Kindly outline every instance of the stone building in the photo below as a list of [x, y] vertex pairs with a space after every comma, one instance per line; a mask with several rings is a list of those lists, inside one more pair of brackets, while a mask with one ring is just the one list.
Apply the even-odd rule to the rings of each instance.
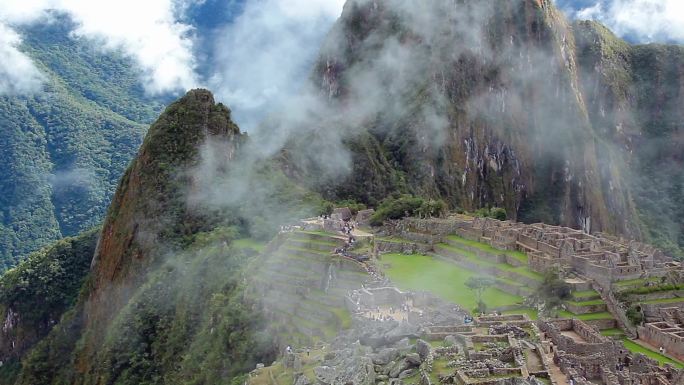
[[493, 247], [504, 250], [518, 250], [527, 253], [529, 268], [540, 273], [553, 268], [573, 270], [604, 285], [621, 280], [637, 279], [646, 275], [655, 276], [663, 276], [674, 270], [681, 270], [681, 265], [652, 246], [599, 233], [594, 235], [568, 228], [543, 224], [533, 224], [529, 225], [510, 221], [500, 221], [489, 218], [461, 219], [465, 223], [456, 230], [457, 234], [468, 239], [489, 244]]
[[671, 309], [663, 309], [661, 312], [664, 321], [660, 322], [648, 323], [638, 329], [639, 337], [655, 347], [662, 347], [668, 354], [684, 361], [684, 311], [675, 307]]
[[569, 320], [538, 321], [538, 327], [543, 332], [549, 351], [553, 353], [553, 359], [567, 376], [573, 379], [576, 385], [587, 385], [601, 383], [608, 385], [626, 385], [630, 384], [657, 385], [679, 385], [682, 378], [682, 372], [669, 365], [662, 367], [655, 361], [639, 353], [633, 354], [619, 341], [614, 341], [602, 335], [581, 320]]

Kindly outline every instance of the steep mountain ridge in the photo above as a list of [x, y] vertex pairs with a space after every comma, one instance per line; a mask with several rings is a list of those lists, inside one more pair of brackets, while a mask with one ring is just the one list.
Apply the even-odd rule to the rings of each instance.
[[236, 152], [242, 139], [238, 127], [230, 120], [230, 111], [224, 106], [216, 104], [210, 92], [200, 90], [190, 92], [182, 99], [168, 107], [162, 116], [152, 125], [137, 157], [124, 176], [108, 213], [93, 261], [92, 278], [89, 284], [90, 295], [85, 311], [87, 315], [85, 328], [97, 331], [86, 342], [87, 347], [99, 344], [97, 336], [104, 332], [114, 317], [130, 298], [131, 294], [144, 280], [148, 268], [153, 268], [158, 258], [189, 242], [183, 237], [188, 237], [202, 230], [211, 228], [210, 220], [191, 210], [186, 204], [187, 189], [194, 184], [192, 175], [184, 171], [199, 163], [199, 146], [209, 140], [220, 141], [228, 163]]

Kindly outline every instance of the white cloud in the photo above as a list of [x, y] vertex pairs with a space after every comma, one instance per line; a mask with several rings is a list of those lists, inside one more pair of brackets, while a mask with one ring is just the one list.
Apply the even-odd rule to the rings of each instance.
[[0, 21], [0, 95], [10, 95], [31, 93], [39, 90], [43, 81], [43, 76], [30, 59], [18, 49], [21, 42], [20, 36], [12, 29]]
[[75, 36], [92, 39], [104, 49], [113, 50], [121, 49], [138, 63], [142, 70], [142, 81], [147, 91], [152, 94], [188, 89], [196, 86], [198, 82], [195, 72], [196, 63], [193, 53], [192, 27], [176, 20], [177, 12], [186, 8], [190, 0], [42, 0], [3, 0], [0, 4], [0, 19], [11, 24], [22, 24], [40, 21], [44, 16], [46, 10], [56, 10], [69, 14], [78, 25], [74, 32]]
[[245, 7], [244, 13], [222, 31], [215, 47], [216, 56], [214, 74], [209, 83], [216, 92], [219, 99], [231, 106], [236, 112], [236, 117], [243, 128], [249, 129], [260, 120], [263, 112], [296, 93], [311, 69], [311, 65], [323, 40], [334, 22], [340, 16], [345, 0], [251, 0]]
[[582, 19], [594, 19], [600, 21], [613, 30], [617, 35], [631, 37], [641, 42], [672, 41], [684, 42], [684, 1], [680, 0], [600, 0], [595, 5], [580, 10], [576, 13], [576, 17]]

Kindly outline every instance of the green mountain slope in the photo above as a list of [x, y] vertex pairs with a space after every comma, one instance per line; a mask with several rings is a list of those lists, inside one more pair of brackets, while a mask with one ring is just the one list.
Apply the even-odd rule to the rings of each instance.
[[0, 270], [13, 265], [19, 257], [63, 236], [73, 235], [100, 223], [120, 175], [133, 157], [142, 139], [146, 126], [159, 112], [160, 104], [146, 97], [139, 85], [137, 74], [130, 61], [118, 54], [106, 54], [98, 50], [91, 42], [75, 40], [68, 35], [72, 24], [56, 16], [57, 20], [44, 26], [35, 26], [22, 31], [25, 38], [22, 50], [30, 56], [47, 79], [44, 92], [22, 97], [0, 96], [0, 131], [4, 134], [0, 152]]
[[99, 231], [91, 230], [77, 237], [67, 238], [30, 255], [16, 267], [6, 272], [0, 279], [0, 316], [5, 322], [0, 334], [0, 354], [3, 358], [4, 365], [0, 369], [0, 384], [10, 383], [19, 367], [18, 359], [49, 333], [54, 326], [59, 323], [61, 316], [75, 304], [82, 286], [89, 271]]

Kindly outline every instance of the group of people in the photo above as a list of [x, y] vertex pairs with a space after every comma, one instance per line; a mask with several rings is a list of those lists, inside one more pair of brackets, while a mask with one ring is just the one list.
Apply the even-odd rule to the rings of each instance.
[[343, 247], [335, 249], [335, 253], [346, 257], [350, 257], [349, 256], [348, 250], [353, 247], [356, 242], [356, 240], [352, 233], [355, 226], [353, 223], [347, 222], [343, 227], [342, 231], [348, 238]]
[[354, 222], [348, 221], [350, 222], [345, 222], [345, 223], [342, 229], [342, 232], [347, 235], [351, 237], [352, 235], [353, 230], [356, 228], [356, 224]]

